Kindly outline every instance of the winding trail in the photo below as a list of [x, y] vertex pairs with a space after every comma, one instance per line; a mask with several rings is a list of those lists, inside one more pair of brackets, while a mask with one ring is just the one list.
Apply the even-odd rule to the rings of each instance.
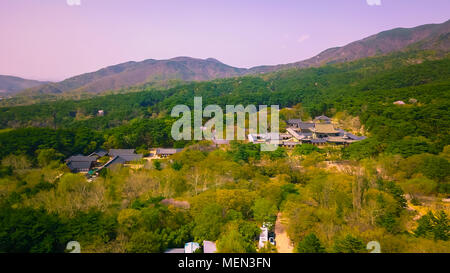
[[285, 221], [283, 221], [282, 215], [280, 211], [277, 216], [277, 218], [275, 226], [275, 232], [276, 236], [275, 238], [276, 242], [276, 246], [278, 253], [293, 253], [294, 248], [289, 237], [288, 236], [285, 227]]

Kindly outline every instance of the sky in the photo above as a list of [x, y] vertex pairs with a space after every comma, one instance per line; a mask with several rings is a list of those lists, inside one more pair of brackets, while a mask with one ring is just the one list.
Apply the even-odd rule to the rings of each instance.
[[129, 61], [141, 61], [147, 59], [167, 59], [179, 56], [187, 56], [204, 59], [211, 57], [229, 65], [247, 68], [260, 65], [270, 65], [300, 61], [313, 56], [328, 48], [344, 45], [382, 31], [398, 27], [410, 27], [431, 23], [441, 23], [450, 19], [450, 0], [212, 0], [0, 0], [0, 74], [17, 76], [32, 79], [57, 81], [80, 74], [94, 71], [107, 66]]

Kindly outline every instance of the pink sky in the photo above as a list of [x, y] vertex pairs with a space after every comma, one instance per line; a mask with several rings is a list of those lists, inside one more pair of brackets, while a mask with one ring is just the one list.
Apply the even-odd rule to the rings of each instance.
[[0, 0], [0, 74], [43, 80], [59, 80], [79, 74], [94, 71], [103, 67], [132, 60], [139, 61], [146, 59], [164, 59], [180, 56], [203, 58], [212, 57], [232, 66], [243, 67], [294, 62], [308, 58], [330, 47], [341, 46], [381, 31], [397, 27], [409, 27], [429, 23], [441, 23], [449, 19], [450, 0], [381, 0], [381, 6], [369, 6], [365, 0], [302, 0], [229, 0], [225, 1], [211, 0], [81, 0], [81, 6], [69, 6], [65, 0]]

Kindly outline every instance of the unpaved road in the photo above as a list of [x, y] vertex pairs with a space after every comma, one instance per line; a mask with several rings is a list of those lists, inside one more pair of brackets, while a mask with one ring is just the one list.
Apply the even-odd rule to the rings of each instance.
[[293, 249], [294, 249], [285, 229], [283, 218], [281, 213], [278, 213], [277, 218], [277, 220], [275, 226], [276, 242], [276, 246], [278, 253], [293, 253]]

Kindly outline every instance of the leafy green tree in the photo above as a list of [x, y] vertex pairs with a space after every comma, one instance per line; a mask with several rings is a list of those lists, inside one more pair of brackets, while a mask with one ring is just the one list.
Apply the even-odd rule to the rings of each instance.
[[238, 225], [234, 223], [230, 223], [225, 230], [221, 235], [217, 242], [217, 249], [219, 253], [252, 253], [256, 252], [253, 241], [246, 240], [244, 236], [240, 233]]
[[323, 153], [323, 150], [322, 150], [316, 146], [315, 146], [311, 144], [301, 144], [303, 145], [299, 145], [295, 146], [293, 153], [295, 155], [308, 155], [314, 152], [321, 153]]
[[276, 219], [277, 209], [276, 204], [273, 202], [269, 200], [262, 198], [256, 200], [252, 208], [254, 219], [260, 223], [266, 222], [270, 222], [274, 223]]
[[159, 171], [162, 170], [162, 166], [161, 161], [157, 160], [153, 160], [153, 165], [155, 169]]
[[39, 166], [44, 167], [48, 165], [53, 161], [58, 161], [62, 159], [63, 159], [64, 155], [51, 148], [52, 149], [41, 149], [36, 151], [37, 157], [37, 159]]
[[13, 253], [39, 253], [62, 252], [69, 237], [67, 237], [64, 226], [56, 215], [48, 214], [43, 210], [36, 210], [28, 208], [18, 209], [13, 209], [3, 206], [0, 210], [0, 252]]
[[320, 241], [314, 233], [310, 233], [304, 237], [302, 241], [301, 240], [297, 246], [297, 252], [300, 253], [325, 253], [325, 249], [322, 245]]
[[224, 221], [222, 214], [223, 214], [223, 209], [219, 204], [213, 203], [204, 207], [200, 214], [196, 215], [194, 219], [195, 225], [193, 232], [193, 234], [196, 240], [201, 241], [205, 240], [214, 241], [219, 237]]
[[335, 241], [334, 246], [334, 250], [339, 253], [361, 253], [366, 252], [366, 250], [364, 244], [362, 240], [349, 234], [344, 237], [345, 238], [338, 239]]
[[127, 245], [127, 252], [132, 253], [158, 253], [164, 250], [166, 246], [160, 235], [154, 232], [150, 231], [135, 231], [132, 235], [128, 244]]

